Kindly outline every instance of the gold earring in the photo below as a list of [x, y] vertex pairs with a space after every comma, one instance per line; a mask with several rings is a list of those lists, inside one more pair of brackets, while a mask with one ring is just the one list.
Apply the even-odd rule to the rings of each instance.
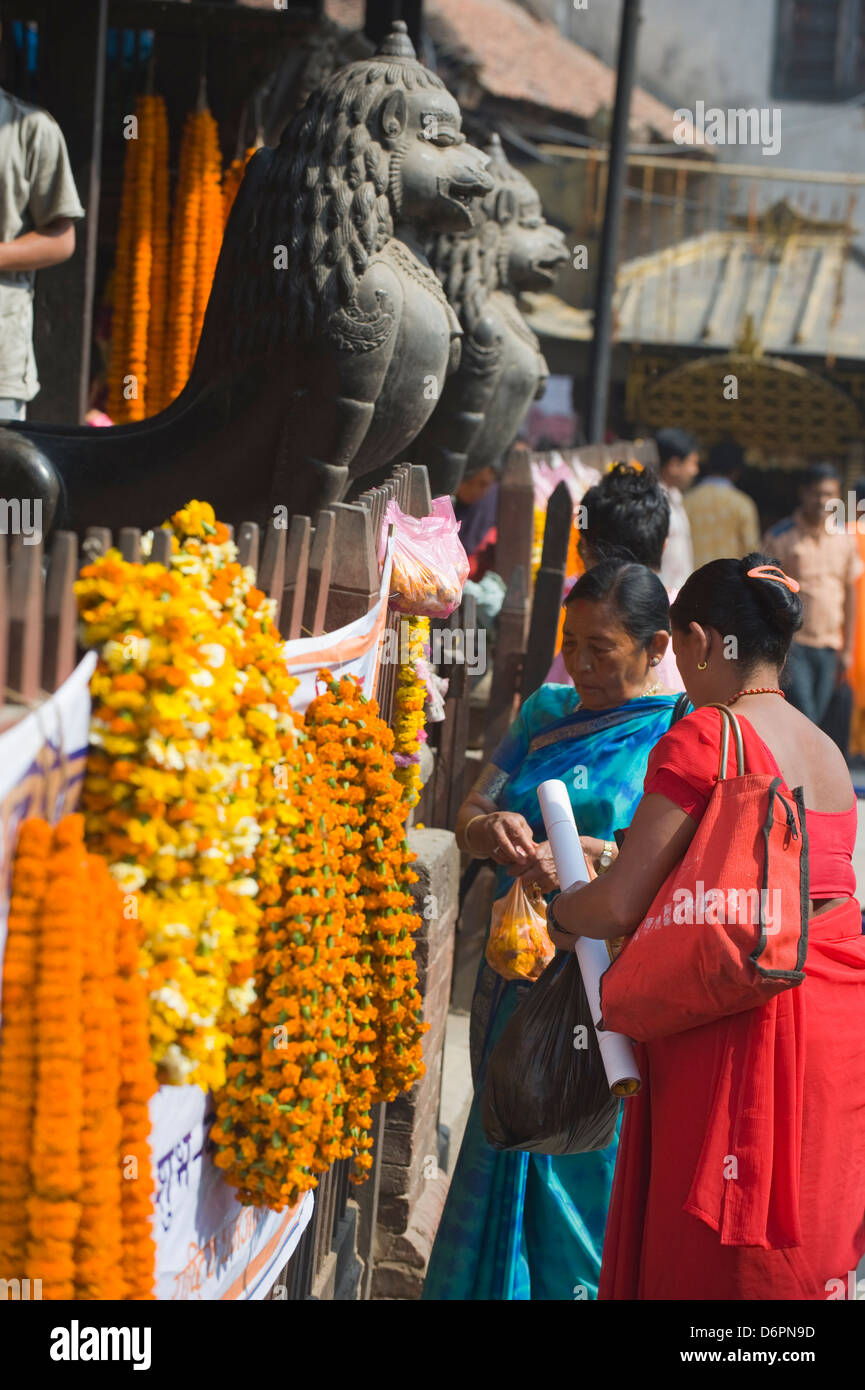
[[701, 662], [697, 663], [697, 670], [705, 670], [708, 664], [705, 660]]

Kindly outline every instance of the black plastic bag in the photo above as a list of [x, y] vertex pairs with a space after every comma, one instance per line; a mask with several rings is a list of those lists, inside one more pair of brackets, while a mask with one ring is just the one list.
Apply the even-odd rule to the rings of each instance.
[[483, 1129], [488, 1143], [497, 1150], [518, 1150], [555, 1155], [567, 1155], [603, 1149], [613, 1140], [620, 1102], [610, 1091], [576, 956], [571, 952], [552, 961], [518, 1005], [494, 1048], [486, 1068], [481, 1105]]

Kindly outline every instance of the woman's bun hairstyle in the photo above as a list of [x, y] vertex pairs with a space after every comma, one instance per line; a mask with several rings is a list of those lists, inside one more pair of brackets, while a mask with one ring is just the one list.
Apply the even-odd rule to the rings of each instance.
[[777, 579], [749, 575], [749, 571], [765, 566], [771, 566], [783, 570], [778, 561], [759, 553], [752, 553], [742, 559], [739, 563], [743, 581], [751, 589], [765, 616], [766, 621], [788, 645], [803, 623], [803, 606], [799, 595]]
[[735, 637], [738, 662], [746, 669], [763, 662], [782, 667], [786, 659], [792, 639], [802, 625], [802, 602], [798, 595], [777, 579], [749, 575], [749, 571], [763, 567], [781, 568], [777, 559], [755, 551], [740, 560], [724, 559], [713, 561], [693, 573], [680, 591], [671, 608], [671, 622], [679, 631], [687, 631], [691, 621], [713, 629], [726, 637]]

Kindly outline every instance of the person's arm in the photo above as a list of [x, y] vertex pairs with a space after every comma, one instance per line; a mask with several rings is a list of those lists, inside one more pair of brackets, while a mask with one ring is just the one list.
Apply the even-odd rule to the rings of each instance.
[[11, 241], [0, 242], [0, 273], [9, 273], [21, 271], [36, 271], [64, 262], [73, 255], [75, 247], [75, 226], [71, 218], [57, 218], [41, 230], [28, 232]]
[[854, 581], [845, 585], [845, 593], [843, 623], [843, 644], [839, 656], [837, 671], [837, 681], [840, 685], [845, 679], [852, 665], [853, 653], [853, 646], [855, 638], [858, 595], [858, 583]]
[[578, 936], [600, 939], [613, 939], [631, 934], [645, 917], [660, 887], [684, 855], [696, 831], [697, 822], [666, 796], [650, 792], [641, 800], [618, 855], [606, 874], [585, 885], [567, 890], [555, 899], [553, 911], [562, 930], [551, 930], [550, 934], [557, 947], [572, 948]]
[[852, 665], [854, 642], [855, 644], [860, 580], [863, 572], [863, 565], [856, 536], [850, 536], [848, 541], [849, 547], [849, 560], [846, 571], [842, 636], [842, 647], [840, 652], [836, 676], [839, 685], [844, 681]]

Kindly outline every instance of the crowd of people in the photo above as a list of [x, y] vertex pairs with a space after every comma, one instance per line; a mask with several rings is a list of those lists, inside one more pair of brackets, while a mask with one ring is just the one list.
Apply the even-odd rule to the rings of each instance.
[[[842, 480], [829, 465], [813, 465], [801, 474], [798, 508], [761, 538], [757, 507], [736, 485], [743, 453], [733, 444], [713, 448], [699, 482], [697, 442], [683, 430], [658, 434], [658, 470], [616, 464], [584, 497], [579, 552], [584, 571], [567, 594], [561, 651], [544, 684], [529, 697], [460, 809], [456, 834], [463, 853], [495, 865], [494, 902], [505, 896], [517, 876], [545, 892], [549, 935], [563, 957], [581, 936], [628, 942], [697, 834], [719, 777], [737, 774], [733, 747], [723, 773], [720, 703], [734, 709], [742, 733], [745, 773], [766, 775], [791, 806], [800, 787], [807, 833], [802, 919], [807, 940], [803, 982], [758, 1006], [720, 1014], [701, 1026], [654, 1037], [649, 1002], [638, 1055], [643, 1088], [623, 1103], [624, 1118], [608, 1148], [564, 1155], [493, 1149], [484, 1136], [480, 1096], [490, 1054], [533, 983], [504, 979], [482, 958], [471, 1013], [471, 1057], [475, 1094], [429, 1267], [425, 1299], [828, 1299], [865, 1253], [865, 943], [852, 863], [858, 813], [842, 735], [828, 723], [852, 660], [860, 560], [857, 542], [836, 515]], [[551, 777], [565, 782], [593, 881], [562, 893], [537, 798], [538, 785]]]

